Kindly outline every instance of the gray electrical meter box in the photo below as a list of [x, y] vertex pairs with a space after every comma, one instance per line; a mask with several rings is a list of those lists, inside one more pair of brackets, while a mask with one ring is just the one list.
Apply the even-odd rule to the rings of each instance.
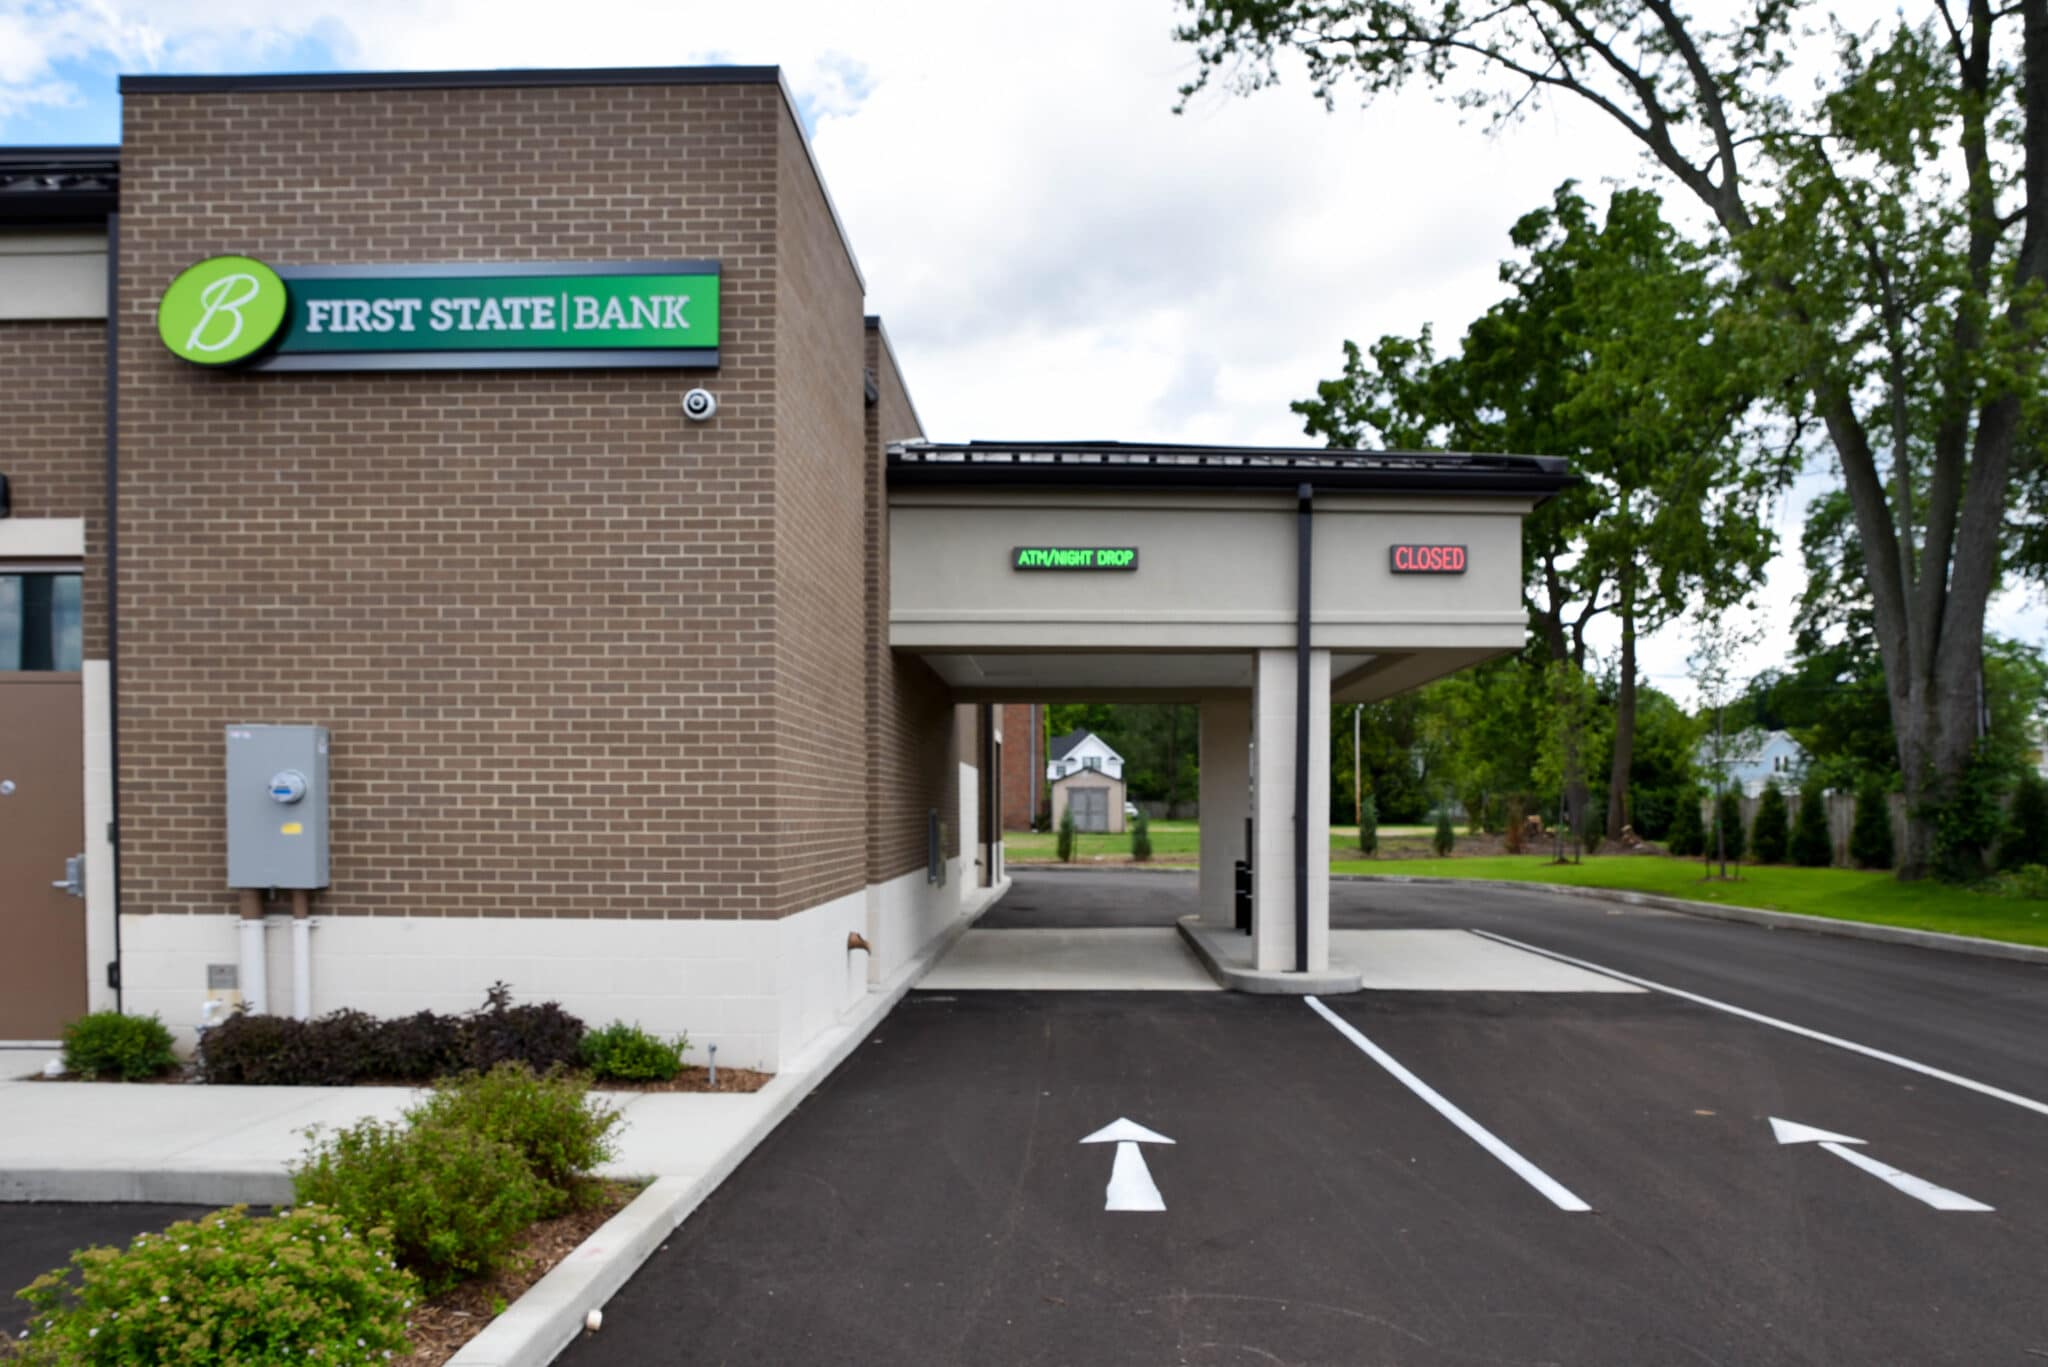
[[246, 725], [226, 727], [226, 797], [228, 886], [232, 888], [320, 889], [329, 885], [328, 806], [328, 731], [325, 727]]

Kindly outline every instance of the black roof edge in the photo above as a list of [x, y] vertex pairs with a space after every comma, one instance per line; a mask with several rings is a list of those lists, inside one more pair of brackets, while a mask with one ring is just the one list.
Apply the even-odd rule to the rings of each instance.
[[120, 145], [115, 144], [43, 145], [0, 145], [0, 164], [44, 165], [77, 162], [99, 163], [119, 160]]
[[894, 487], [988, 486], [1150, 489], [1185, 488], [1222, 491], [1292, 489], [1304, 483], [1329, 490], [1356, 489], [1367, 492], [1497, 494], [1548, 497], [1580, 483], [1563, 457], [1501, 453], [1347, 450], [1097, 442], [976, 442], [962, 444], [901, 442], [889, 450], [888, 482]]
[[239, 91], [310, 91], [399, 89], [456, 89], [591, 86], [760, 84], [780, 82], [779, 66], [630, 67], [624, 68], [513, 68], [486, 70], [271, 73], [232, 75], [121, 75], [118, 88], [122, 94], [215, 93]]
[[0, 227], [69, 227], [101, 225], [118, 209], [120, 147], [103, 145], [0, 146]]

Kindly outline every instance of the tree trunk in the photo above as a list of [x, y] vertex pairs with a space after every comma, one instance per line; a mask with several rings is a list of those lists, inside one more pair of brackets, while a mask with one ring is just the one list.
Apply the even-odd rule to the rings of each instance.
[[1633, 573], [1624, 566], [1620, 579], [1619, 611], [1621, 628], [1621, 652], [1614, 743], [1607, 816], [1607, 839], [1617, 840], [1632, 818], [1630, 795], [1633, 741], [1636, 719], [1636, 618], [1633, 599]]

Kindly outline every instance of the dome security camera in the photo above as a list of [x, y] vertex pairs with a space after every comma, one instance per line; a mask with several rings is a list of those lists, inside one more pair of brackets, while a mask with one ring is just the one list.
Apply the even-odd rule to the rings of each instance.
[[709, 419], [717, 412], [718, 403], [716, 398], [709, 390], [700, 387], [690, 389], [683, 397], [682, 406], [684, 416], [693, 421], [701, 422]]

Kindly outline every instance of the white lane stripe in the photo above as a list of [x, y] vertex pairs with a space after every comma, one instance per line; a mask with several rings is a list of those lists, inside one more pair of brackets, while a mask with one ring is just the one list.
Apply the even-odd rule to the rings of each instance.
[[1426, 1083], [1321, 1002], [1315, 995], [1305, 996], [1307, 1004], [1381, 1067], [1562, 1210], [1572, 1212], [1588, 1212], [1592, 1207], [1534, 1165]]
[[1900, 1067], [2048, 1116], [2048, 1104], [1904, 1057], [1717, 1000], [1485, 930], [1475, 929], [1477, 935], [1621, 980]]
[[1938, 1210], [1960, 1212], [1992, 1212], [1993, 1207], [1908, 1173], [1840, 1143], [1824, 1142], [1818, 1146], [1885, 1182], [1894, 1188]]

